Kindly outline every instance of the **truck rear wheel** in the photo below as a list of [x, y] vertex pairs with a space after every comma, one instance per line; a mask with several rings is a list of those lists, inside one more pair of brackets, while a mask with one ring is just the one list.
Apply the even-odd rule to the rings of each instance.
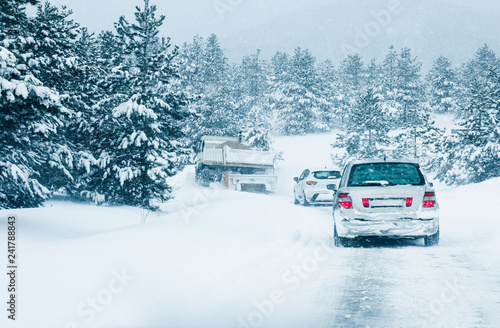
[[209, 187], [210, 183], [216, 181], [216, 172], [213, 170], [205, 166], [201, 166], [196, 172], [196, 180], [198, 184], [204, 187]]

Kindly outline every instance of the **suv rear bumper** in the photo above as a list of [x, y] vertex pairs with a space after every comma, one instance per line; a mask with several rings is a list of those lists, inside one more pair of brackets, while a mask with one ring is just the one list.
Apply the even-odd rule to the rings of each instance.
[[334, 217], [337, 233], [339, 237], [353, 238], [358, 237], [380, 236], [387, 237], [422, 237], [432, 235], [439, 231], [439, 220], [438, 216], [429, 218], [428, 214], [425, 218], [380, 218], [349, 218], [342, 216], [341, 211], [337, 210], [334, 213]]
[[331, 191], [327, 189], [312, 189], [308, 190], [305, 190], [306, 200], [310, 203], [332, 203], [335, 192]]

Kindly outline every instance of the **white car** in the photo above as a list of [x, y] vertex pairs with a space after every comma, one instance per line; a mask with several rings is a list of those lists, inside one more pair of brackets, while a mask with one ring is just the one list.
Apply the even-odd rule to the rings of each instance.
[[435, 192], [423, 173], [418, 163], [414, 161], [396, 160], [364, 160], [352, 162], [346, 165], [340, 184], [333, 203], [334, 239], [336, 247], [348, 244], [353, 238], [362, 237], [418, 238], [424, 238], [425, 246], [433, 246], [439, 244], [439, 209]]
[[296, 183], [293, 190], [294, 196], [294, 204], [301, 204], [308, 207], [311, 204], [317, 204], [332, 203], [335, 192], [340, 181], [341, 173], [339, 169], [316, 169], [308, 168], [303, 171], [300, 177], [295, 177], [294, 180]]

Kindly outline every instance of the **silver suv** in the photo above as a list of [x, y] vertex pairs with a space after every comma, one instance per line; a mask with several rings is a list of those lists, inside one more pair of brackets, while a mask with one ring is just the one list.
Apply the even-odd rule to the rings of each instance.
[[334, 238], [336, 246], [343, 246], [356, 237], [373, 237], [377, 236], [395, 238], [424, 238], [425, 246], [431, 246], [439, 244], [439, 208], [433, 188], [426, 178], [417, 162], [405, 160], [362, 160], [349, 163], [344, 169], [338, 190], [334, 198], [333, 208], [334, 228]]

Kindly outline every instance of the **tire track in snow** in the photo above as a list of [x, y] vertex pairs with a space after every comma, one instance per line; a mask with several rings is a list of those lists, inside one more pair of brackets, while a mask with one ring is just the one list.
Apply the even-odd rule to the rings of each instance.
[[384, 255], [375, 249], [355, 249], [345, 248], [338, 251], [345, 259], [332, 266], [332, 270], [344, 271], [343, 284], [331, 281], [325, 283], [326, 290], [322, 291], [332, 295], [331, 300], [321, 309], [322, 313], [317, 314], [322, 318], [315, 327], [363, 327], [378, 326], [388, 326], [391, 322], [391, 312], [387, 305], [387, 289], [390, 282], [388, 268], [379, 265]]
[[409, 245], [402, 247], [386, 246], [378, 248], [337, 248], [336, 257], [327, 263], [313, 286], [315, 296], [304, 302], [311, 302], [313, 309], [309, 327], [478, 327], [497, 327], [500, 321], [498, 312], [499, 294], [495, 283], [498, 279], [498, 274], [493, 274], [468, 258], [468, 254], [463, 250], [444, 247], [423, 248]]

